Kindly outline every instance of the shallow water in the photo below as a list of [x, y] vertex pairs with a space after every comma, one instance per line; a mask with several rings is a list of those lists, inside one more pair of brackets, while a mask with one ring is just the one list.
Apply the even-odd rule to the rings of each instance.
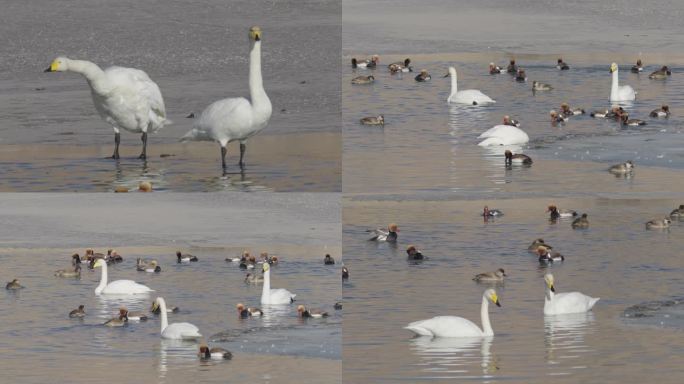
[[[113, 152], [114, 131], [96, 114], [85, 79], [74, 73], [42, 73], [43, 69], [58, 55], [91, 60], [104, 67], [119, 65], [143, 69], [157, 82], [164, 96], [168, 116], [175, 123], [148, 137], [149, 175], [177, 173], [175, 180], [165, 180], [165, 189], [181, 191], [218, 190], [213, 180], [221, 176], [219, 146], [193, 143], [181, 146], [176, 143], [192, 126], [192, 120], [184, 118], [191, 112], [198, 113], [212, 102], [221, 98], [247, 96], [248, 48], [247, 30], [251, 25], [259, 24], [264, 32], [262, 61], [265, 87], [273, 104], [273, 115], [267, 128], [249, 142], [246, 158], [247, 172], [260, 188], [282, 191], [339, 191], [342, 187], [339, 173], [341, 153], [339, 76], [329, 76], [338, 71], [341, 42], [341, 6], [338, 2], [313, 0], [294, 7], [289, 4], [267, 1], [204, 2], [201, 6], [180, 1], [159, 3], [155, 1], [99, 2], [96, 8], [91, 2], [58, 1], [3, 4], [0, 20], [0, 154], [6, 174], [0, 180], [0, 191], [58, 191], [73, 190], [102, 191], [113, 190], [116, 162], [101, 160]], [[137, 160], [141, 145], [139, 135], [122, 132], [120, 167], [141, 168], [143, 163]], [[230, 145], [228, 157], [229, 172], [237, 172], [238, 146]], [[52, 166], [81, 179], [45, 176]], [[175, 154], [174, 158], [159, 159], [160, 154]], [[131, 170], [123, 173], [133, 178], [139, 171]], [[289, 175], [294, 181], [282, 181]]]
[[[343, 330], [344, 381], [351, 383], [382, 382], [452, 382], [456, 381], [559, 382], [679, 382], [684, 372], [677, 356], [681, 348], [681, 320], [648, 323], [623, 316], [625, 310], [640, 303], [681, 298], [683, 269], [678, 250], [684, 245], [681, 234], [684, 227], [679, 221], [666, 231], [647, 231], [643, 225], [646, 220], [669, 213], [682, 200], [599, 198], [591, 199], [516, 198], [493, 201], [375, 201], [368, 199], [347, 199], [344, 208], [344, 255], [351, 274], [349, 282], [344, 284], [345, 315]], [[404, 327], [410, 322], [439, 315], [461, 315], [479, 324], [480, 295], [490, 286], [470, 281], [475, 274], [504, 267], [508, 277], [504, 284], [495, 285], [503, 307], [489, 306], [495, 336], [490, 340], [455, 340], [415, 338]], [[549, 271], [554, 272], [558, 292], [579, 291], [601, 299], [591, 313], [585, 315], [545, 317], [542, 312], [544, 296], [543, 274]], [[584, 231], [572, 230], [568, 220], [551, 225], [544, 210], [551, 203], [589, 213], [590, 228]], [[539, 266], [535, 256], [528, 253], [527, 246], [540, 236], [566, 257], [565, 262], [548, 268]], [[398, 223], [400, 230], [397, 246], [368, 242], [365, 229], [383, 226], [390, 222]], [[484, 204], [503, 210], [505, 214], [501, 219], [484, 223], [479, 215]], [[430, 259], [420, 263], [407, 263], [405, 249], [412, 243]], [[682, 310], [671, 307], [669, 314]]]
[[[324, 266], [322, 260], [325, 252], [340, 260], [339, 195], [311, 194], [248, 195], [204, 194], [201, 200], [194, 194], [160, 194], [153, 200], [147, 195], [127, 195], [119, 200], [118, 217], [112, 217], [112, 194], [4, 194], [0, 219], [6, 229], [0, 237], [0, 261], [3, 265], [2, 282], [17, 278], [25, 288], [17, 292], [4, 291], [0, 304], [0, 330], [4, 336], [0, 342], [0, 377], [21, 382], [42, 382], [53, 380], [73, 382], [108, 382], [124, 377], [131, 380], [174, 383], [195, 380], [206, 382], [225, 382], [226, 378], [260, 382], [301, 382], [301, 375], [312, 375], [327, 383], [341, 383], [341, 311], [335, 311], [332, 306], [342, 298], [338, 266]], [[245, 271], [223, 259], [238, 256], [244, 249], [257, 256], [264, 251], [280, 257], [280, 263], [272, 268], [272, 286], [286, 288], [297, 294], [297, 303], [327, 309], [331, 316], [320, 320], [303, 320], [298, 318], [295, 305], [268, 307], [263, 318], [239, 320], [234, 306], [239, 302], [252, 306], [260, 306], [261, 288], [244, 284]], [[163, 296], [168, 304], [180, 307], [180, 311], [169, 318], [170, 322], [190, 322], [198, 326], [206, 341], [234, 352], [233, 361], [200, 362], [197, 357], [197, 344], [164, 341], [159, 336], [159, 319], [153, 316], [147, 322], [131, 323], [126, 327], [110, 329], [101, 325], [124, 305], [131, 311], [148, 311], [155, 296]], [[100, 279], [100, 270], [83, 270], [81, 279], [56, 278], [52, 275], [55, 270], [69, 267], [71, 253], [83, 253], [85, 247], [93, 247], [98, 251], [116, 247], [125, 261], [109, 268], [109, 279], [132, 279], [155, 290], [154, 294], [132, 298], [96, 296], [94, 290]], [[150, 274], [134, 270], [136, 257], [155, 258], [160, 261], [162, 273]], [[198, 256], [199, 262], [179, 266], [174, 258], [176, 249]], [[87, 315], [82, 321], [68, 318], [68, 312], [84, 304]], [[112, 367], [125, 367], [123, 372]]]

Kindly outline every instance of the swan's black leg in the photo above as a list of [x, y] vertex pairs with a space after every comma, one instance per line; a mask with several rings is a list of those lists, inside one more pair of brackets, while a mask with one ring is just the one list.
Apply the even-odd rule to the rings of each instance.
[[222, 167], [225, 172], [226, 167], [226, 163], [225, 159], [227, 152], [227, 148], [223, 146], [221, 146], [221, 150], [222, 166]]
[[245, 164], [243, 160], [245, 152], [246, 152], [246, 144], [242, 143], [240, 143], [240, 155], [239, 166], [242, 168], [246, 167], [245, 166]]
[[146, 159], [146, 154], [147, 140], [147, 136], [148, 138], [147, 132], [143, 132], [141, 139], [143, 143], [143, 146], [141, 156], [140, 154], [139, 159]]
[[120, 133], [116, 132], [115, 135], [115, 147], [114, 152], [111, 158], [114, 159], [119, 159], [119, 151], [120, 137]]

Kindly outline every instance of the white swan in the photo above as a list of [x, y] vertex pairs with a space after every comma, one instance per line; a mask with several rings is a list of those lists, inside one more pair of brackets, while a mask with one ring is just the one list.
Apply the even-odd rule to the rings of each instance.
[[264, 263], [262, 269], [263, 267], [264, 282], [262, 290], [261, 303], [264, 304], [289, 304], [293, 302], [296, 295], [292, 293], [285, 289], [270, 289], [270, 266], [268, 263]]
[[495, 103], [495, 101], [478, 90], [468, 90], [458, 91], [457, 86], [457, 74], [454, 67], [449, 67], [449, 72], [447, 76], [451, 76], [451, 93], [447, 100], [448, 103], [455, 103], [473, 105]]
[[167, 315], [167, 310], [165, 300], [161, 297], [157, 297], [155, 301], [158, 305], [160, 309], [161, 321], [161, 337], [165, 339], [186, 340], [196, 340], [202, 337], [198, 329], [195, 325], [188, 323], [176, 323], [168, 324]]
[[251, 27], [249, 34], [251, 43], [249, 77], [250, 100], [243, 98], [228, 98], [217, 101], [208, 106], [200, 115], [192, 130], [182, 137], [182, 141], [190, 140], [201, 141], [216, 141], [220, 143], [223, 169], [226, 168], [225, 158], [227, 151], [226, 147], [229, 142], [236, 140], [240, 141], [240, 155], [239, 166], [244, 169], [244, 157], [247, 139], [265, 128], [271, 116], [272, 110], [272, 105], [263, 87], [261, 68], [261, 45], [262, 33], [259, 27]]
[[420, 336], [447, 337], [485, 337], [494, 335], [489, 318], [488, 310], [489, 300], [500, 307], [500, 305], [495, 289], [487, 289], [482, 296], [481, 313], [482, 329], [472, 322], [461, 317], [453, 316], [438, 316], [430, 319], [413, 322], [404, 328], [410, 330]]
[[146, 286], [131, 280], [117, 280], [108, 284], [108, 269], [107, 264], [103, 259], [99, 259], [94, 263], [93, 268], [101, 267], [102, 269], [100, 284], [96, 287], [95, 292], [96, 295], [107, 294], [116, 295], [145, 294], [154, 291]]
[[581, 313], [590, 311], [594, 305], [598, 302], [600, 298], [594, 298], [583, 294], [579, 292], [572, 292], [555, 294], [554, 279], [553, 274], [546, 274], [544, 277], [546, 284], [546, 293], [544, 307], [544, 314], [549, 315]]
[[636, 97], [636, 93], [632, 87], [628, 85], [619, 86], [618, 81], [618, 75], [619, 71], [617, 63], [612, 63], [610, 69], [611, 74], [612, 72], [612, 80], [610, 98], [610, 102], [633, 101]]
[[161, 93], [157, 84], [151, 80], [145, 72], [137, 69], [113, 66], [103, 71], [100, 67], [90, 61], [80, 60], [72, 60], [65, 57], [57, 57], [44, 72], [54, 72], [69, 71], [82, 74], [87, 80], [91, 90], [91, 95], [96, 109], [102, 118], [113, 127], [115, 134], [115, 147], [112, 158], [119, 159], [120, 129], [135, 133], [142, 133], [143, 148], [139, 158], [146, 159], [147, 133], [153, 133], [172, 122], [166, 118], [165, 106]]
[[486, 139], [477, 144], [482, 147], [497, 145], [515, 145], [529, 143], [529, 137], [522, 129], [508, 125], [496, 125], [478, 136], [478, 139]]

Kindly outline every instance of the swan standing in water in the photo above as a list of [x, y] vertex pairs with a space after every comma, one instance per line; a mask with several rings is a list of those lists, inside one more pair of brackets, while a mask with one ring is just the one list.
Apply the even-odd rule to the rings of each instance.
[[94, 264], [93, 268], [101, 267], [102, 269], [100, 284], [96, 287], [95, 292], [96, 295], [107, 294], [119, 295], [138, 294], [146, 294], [153, 291], [153, 290], [146, 286], [131, 280], [117, 280], [108, 284], [108, 270], [107, 263], [102, 259], [98, 259]]
[[162, 297], [157, 297], [155, 301], [160, 308], [161, 322], [161, 337], [165, 339], [186, 340], [196, 340], [202, 337], [198, 329], [195, 325], [185, 322], [168, 324], [166, 303]]
[[628, 85], [619, 86], [618, 81], [618, 75], [619, 71], [617, 63], [612, 63], [610, 69], [611, 74], [612, 72], [612, 80], [610, 98], [610, 102], [634, 101], [636, 97], [636, 93], [632, 87]]
[[102, 118], [111, 125], [115, 133], [115, 147], [112, 159], [119, 159], [120, 129], [135, 133], [142, 133], [143, 148], [139, 158], [145, 160], [148, 132], [153, 133], [172, 122], [166, 118], [165, 106], [161, 93], [157, 84], [151, 80], [145, 72], [137, 69], [113, 66], [103, 71], [100, 67], [90, 61], [80, 60], [72, 60], [65, 57], [57, 57], [44, 72], [58, 72], [69, 71], [79, 73], [85, 77], [91, 89], [91, 95], [96, 109]]
[[225, 159], [227, 151], [226, 147], [229, 142], [238, 140], [240, 144], [240, 156], [239, 165], [242, 170], [245, 166], [244, 159], [247, 139], [261, 131], [267, 125], [272, 113], [272, 105], [264, 89], [261, 71], [261, 45], [262, 33], [260, 27], [250, 27], [249, 35], [251, 46], [250, 56], [249, 79], [250, 100], [243, 98], [228, 98], [217, 101], [208, 106], [200, 115], [195, 124], [193, 129], [181, 138], [182, 141], [192, 140], [197, 141], [216, 141], [220, 144], [223, 170], [227, 169]]
[[485, 139], [478, 144], [478, 146], [509, 145], [525, 144], [525, 143], [529, 142], [529, 137], [522, 129], [509, 125], [497, 125], [478, 136], [478, 139]]
[[413, 322], [404, 328], [410, 330], [420, 336], [445, 337], [478, 337], [493, 336], [494, 334], [489, 318], [488, 309], [490, 301], [500, 307], [501, 306], [495, 289], [487, 289], [482, 296], [481, 313], [482, 329], [472, 322], [461, 317], [453, 316], [438, 316], [430, 319]]
[[289, 304], [293, 302], [296, 295], [292, 293], [285, 289], [270, 289], [270, 264], [264, 262], [263, 267], [264, 282], [262, 291], [261, 302], [263, 304]]
[[590, 297], [579, 292], [560, 293], [556, 294], [554, 284], [554, 276], [551, 274], [546, 274], [544, 277], [546, 284], [546, 293], [544, 307], [544, 315], [552, 315], [576, 313], [582, 313], [590, 311], [594, 305], [598, 302], [600, 298], [596, 298]]
[[447, 100], [448, 103], [453, 103], [475, 105], [495, 103], [495, 101], [480, 91], [478, 90], [468, 90], [458, 91], [457, 84], [457, 75], [455, 67], [449, 67], [449, 73], [443, 77], [451, 77], [451, 93]]

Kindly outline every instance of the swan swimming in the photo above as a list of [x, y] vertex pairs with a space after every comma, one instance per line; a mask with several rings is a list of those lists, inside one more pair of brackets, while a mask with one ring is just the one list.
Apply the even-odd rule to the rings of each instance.
[[619, 86], [618, 81], [618, 77], [619, 69], [617, 63], [612, 63], [610, 67], [610, 71], [612, 74], [612, 80], [610, 96], [610, 102], [633, 101], [636, 97], [636, 93], [632, 87], [628, 85]]
[[478, 136], [478, 139], [485, 139], [478, 144], [478, 146], [510, 145], [523, 144], [529, 142], [529, 137], [522, 129], [508, 125], [497, 125]]
[[461, 317], [453, 316], [438, 316], [430, 319], [413, 322], [404, 327], [420, 336], [445, 337], [480, 337], [493, 336], [494, 334], [489, 318], [488, 308], [490, 301], [500, 307], [501, 307], [496, 291], [493, 289], [487, 289], [482, 296], [481, 313], [482, 329], [472, 322]]
[[443, 77], [451, 77], [451, 93], [447, 100], [448, 103], [453, 103], [475, 105], [495, 103], [495, 101], [478, 90], [470, 90], [458, 91], [457, 84], [457, 75], [455, 67], [449, 67], [449, 73]]
[[594, 305], [598, 302], [600, 298], [596, 298], [590, 297], [579, 292], [555, 293], [554, 278], [552, 274], [546, 274], [544, 277], [546, 284], [546, 293], [544, 307], [544, 315], [552, 315], [576, 313], [582, 313], [590, 311]]
[[202, 337], [198, 329], [195, 325], [185, 322], [168, 324], [166, 303], [162, 297], [157, 297], [155, 301], [160, 308], [161, 314], [161, 337], [165, 339], [188, 340], [196, 340]]
[[180, 141], [216, 141], [220, 144], [223, 170], [227, 169], [225, 159], [227, 153], [226, 144], [236, 140], [240, 142], [240, 159], [238, 164], [242, 170], [245, 166], [244, 159], [247, 139], [258, 133], [267, 126], [272, 113], [272, 105], [264, 89], [261, 70], [261, 45], [262, 33], [260, 27], [250, 27], [249, 38], [251, 43], [249, 75], [249, 83], [250, 99], [244, 98], [228, 98], [216, 101], [210, 105], [201, 113], [192, 130], [182, 137]]
[[264, 262], [263, 266], [264, 282], [262, 291], [261, 302], [263, 304], [289, 304], [293, 302], [296, 295], [292, 293], [285, 289], [270, 289], [270, 264]]
[[144, 144], [139, 159], [146, 159], [147, 138], [148, 133], [153, 133], [172, 122], [166, 118], [165, 106], [162, 95], [157, 84], [151, 80], [145, 72], [137, 69], [114, 66], [110, 67], [103, 71], [100, 67], [90, 61], [82, 60], [74, 60], [64, 57], [57, 57], [44, 72], [60, 72], [69, 71], [79, 73], [86, 78], [91, 89], [91, 95], [96, 109], [101, 117], [113, 127], [115, 134], [115, 147], [112, 159], [119, 159], [120, 129], [135, 133], [142, 133], [141, 139]]
[[93, 268], [101, 267], [102, 269], [100, 284], [96, 287], [95, 292], [96, 295], [107, 294], [119, 295], [138, 294], [146, 294], [153, 291], [153, 290], [146, 286], [131, 280], [117, 280], [108, 284], [108, 269], [107, 264], [103, 259], [99, 259], [94, 263]]

